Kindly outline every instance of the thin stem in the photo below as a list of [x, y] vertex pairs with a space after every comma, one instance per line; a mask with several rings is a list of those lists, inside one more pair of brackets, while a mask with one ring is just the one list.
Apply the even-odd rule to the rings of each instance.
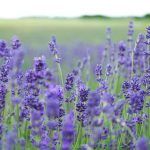
[[132, 65], [132, 67], [131, 70], [132, 68], [131, 73], [131, 77], [133, 77], [134, 73], [134, 50], [132, 50], [131, 59]]
[[125, 122], [121, 122], [121, 121], [118, 117], [116, 120], [119, 124], [120, 122], [122, 126], [126, 128], [130, 135], [133, 139], [133, 142], [136, 143], [136, 139], [133, 133], [129, 127], [127, 126]]
[[[63, 79], [62, 70], [60, 64], [61, 63], [57, 63], [57, 67], [59, 76], [61, 83], [62, 87], [64, 84]], [[56, 53], [55, 55], [55, 59], [57, 60], [58, 59], [58, 55]]]

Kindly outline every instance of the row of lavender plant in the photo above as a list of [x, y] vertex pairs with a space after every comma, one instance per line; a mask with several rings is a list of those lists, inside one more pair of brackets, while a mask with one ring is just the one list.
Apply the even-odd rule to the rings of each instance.
[[24, 54], [21, 42], [15, 35], [12, 39], [10, 47], [4, 40], [0, 40], [0, 55], [1, 59], [0, 74], [0, 150], [29, 150], [33, 149], [48, 150], [99, 150], [103, 149], [114, 150], [119, 150], [123, 149], [128, 150], [149, 150], [150, 126], [150, 65], [150, 25], [146, 29], [146, 36], [140, 33], [135, 42], [133, 38], [134, 28], [132, 20], [128, 27], [128, 40], [114, 43], [111, 37], [111, 29], [107, 27], [106, 34], [106, 38], [105, 49], [102, 53], [102, 57], [98, 61], [93, 76], [91, 65], [92, 60], [89, 53], [86, 53], [86, 57], [82, 60], [65, 76], [65, 71], [62, 66], [60, 53], [56, 42], [56, 38], [52, 37], [49, 43], [49, 52], [53, 55], [57, 69], [57, 73], [55, 76], [46, 63], [46, 56], [35, 57], [33, 66], [27, 70], [23, 70]]

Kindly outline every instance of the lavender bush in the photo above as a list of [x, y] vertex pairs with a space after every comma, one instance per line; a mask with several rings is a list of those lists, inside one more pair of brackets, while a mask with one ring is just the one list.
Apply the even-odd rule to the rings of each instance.
[[26, 70], [23, 68], [24, 60], [24, 52], [20, 41], [17, 36], [12, 37], [11, 44], [7, 44], [5, 40], [0, 40], [0, 55], [1, 59], [0, 64], [0, 150], [78, 150], [101, 150], [105, 149], [110, 150], [146, 150], [150, 149], [149, 144], [150, 140], [150, 26], [146, 27], [146, 35], [140, 33], [136, 39], [133, 38], [134, 30], [134, 26], [133, 21], [129, 22], [127, 34], [128, 36], [126, 41], [121, 40], [117, 42], [113, 42], [111, 38], [111, 28], [106, 28], [106, 41], [102, 45], [98, 54], [99, 59], [92, 60], [92, 52], [87, 49], [83, 59], [77, 62], [70, 72], [66, 74], [61, 55], [60, 50], [55, 37], [53, 36], [48, 44], [49, 50], [49, 56], [52, 55], [54, 62], [54, 68], [48, 66], [46, 56], [35, 57], [33, 66]]

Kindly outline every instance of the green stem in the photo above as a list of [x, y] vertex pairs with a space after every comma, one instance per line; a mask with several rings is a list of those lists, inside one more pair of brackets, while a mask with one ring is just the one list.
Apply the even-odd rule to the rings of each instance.
[[132, 65], [131, 63], [132, 67], [131, 70], [132, 68], [131, 73], [131, 77], [133, 77], [134, 73], [134, 50], [132, 50], [131, 59], [131, 61]]
[[[61, 63], [57, 63], [57, 67], [60, 81], [61, 81], [61, 85], [63, 86], [64, 84], [63, 79], [62, 70], [60, 64]], [[55, 55], [55, 59], [58, 59], [58, 55], [56, 53]]]
[[122, 122], [118, 117], [116, 120], [119, 124], [120, 122], [122, 126], [126, 128], [126, 129], [129, 133], [132, 138], [133, 138], [133, 142], [136, 143], [136, 139], [133, 133], [129, 127], [127, 126], [125, 122]]
[[78, 149], [80, 145], [82, 142], [82, 127], [80, 123], [78, 125], [78, 132], [77, 139], [75, 145], [75, 149]]

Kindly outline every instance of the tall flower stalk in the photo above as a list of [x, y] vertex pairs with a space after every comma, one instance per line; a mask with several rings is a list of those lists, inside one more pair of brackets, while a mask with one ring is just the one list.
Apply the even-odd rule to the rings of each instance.
[[63, 77], [62, 70], [60, 64], [61, 58], [59, 58], [58, 54], [58, 50], [56, 44], [56, 38], [53, 36], [52, 35], [51, 41], [49, 43], [49, 48], [52, 54], [54, 55], [56, 63], [57, 63], [57, 67], [59, 76], [61, 83], [61, 85], [64, 85]]

